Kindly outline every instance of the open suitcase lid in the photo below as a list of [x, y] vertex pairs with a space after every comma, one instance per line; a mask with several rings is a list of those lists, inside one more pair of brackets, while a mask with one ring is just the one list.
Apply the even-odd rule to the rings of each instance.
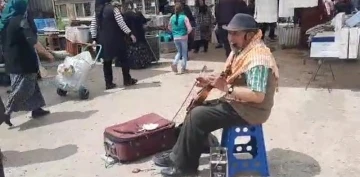
[[171, 128], [175, 126], [175, 123], [172, 122], [164, 118], [159, 115], [154, 113], [150, 113], [142, 116], [136, 119], [120, 124], [109, 127], [105, 129], [105, 132], [110, 134], [121, 139], [130, 139], [134, 138], [148, 134], [150, 134], [166, 129]]

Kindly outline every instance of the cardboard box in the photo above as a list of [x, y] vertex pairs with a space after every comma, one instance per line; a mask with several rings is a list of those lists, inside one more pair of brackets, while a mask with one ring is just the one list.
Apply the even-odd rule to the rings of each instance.
[[340, 30], [335, 32], [335, 42], [337, 43], [339, 52], [339, 56], [337, 56], [341, 59], [346, 59], [348, 58], [349, 46], [349, 28], [343, 28]]
[[351, 59], [356, 59], [358, 57], [359, 39], [359, 32], [360, 32], [359, 28], [350, 28], [349, 31], [349, 37], [348, 58]]
[[335, 36], [334, 32], [326, 32], [322, 33], [319, 33], [315, 36], [312, 39], [310, 51], [310, 57], [317, 58], [338, 58], [339, 56], [339, 52], [337, 43], [335, 41]]

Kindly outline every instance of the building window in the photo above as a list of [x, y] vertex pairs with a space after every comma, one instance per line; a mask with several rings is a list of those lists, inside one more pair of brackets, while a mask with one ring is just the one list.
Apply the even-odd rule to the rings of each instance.
[[57, 5], [56, 8], [57, 15], [60, 17], [67, 17], [67, 11], [66, 4], [60, 4], [62, 5]]
[[84, 3], [84, 8], [85, 16], [92, 16], [91, 9], [91, 3]]
[[76, 16], [79, 17], [87, 17], [91, 16], [91, 3], [76, 3], [75, 6]]
[[79, 17], [84, 17], [85, 15], [84, 11], [84, 7], [82, 3], [77, 3], [75, 4], [75, 8], [76, 16]]

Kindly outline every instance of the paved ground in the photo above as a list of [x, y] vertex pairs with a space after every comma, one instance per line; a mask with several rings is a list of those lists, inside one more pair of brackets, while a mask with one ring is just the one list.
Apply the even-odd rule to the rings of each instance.
[[[171, 119], [187, 94], [200, 68], [205, 64], [212, 70], [221, 71], [224, 59], [222, 50], [213, 50], [206, 55], [200, 53], [189, 62], [191, 73], [179, 76], [170, 72], [170, 59], [162, 59], [159, 64], [149, 69], [132, 72], [133, 76], [140, 79], [139, 85], [128, 89], [121, 88], [107, 92], [103, 91], [104, 87], [101, 66], [97, 66], [91, 73], [87, 84], [92, 96], [88, 101], [79, 101], [77, 95], [73, 94], [65, 98], [57, 96], [51, 78], [42, 82], [41, 86], [49, 108], [54, 113], [49, 116], [40, 120], [31, 120], [28, 113], [21, 113], [14, 115], [13, 121], [17, 127], [9, 131], [4, 124], [0, 128], [1, 147], [7, 159], [5, 163], [7, 177], [75, 177], [144, 176], [158, 176], [158, 170], [136, 174], [130, 173], [134, 168], [147, 169], [154, 168], [148, 159], [128, 165], [116, 165], [107, 169], [100, 157], [104, 153], [103, 146], [103, 132], [105, 127], [126, 121], [147, 113], [154, 112]], [[360, 170], [360, 141], [359, 119], [360, 111], [360, 67], [358, 63], [336, 62], [333, 67], [337, 80], [332, 83], [334, 89], [329, 93], [327, 89], [322, 89], [326, 84], [325, 80], [332, 81], [326, 64], [323, 70], [326, 74], [321, 74], [306, 92], [304, 86], [317, 66], [315, 62], [309, 61], [305, 67], [302, 62], [305, 53], [294, 50], [275, 51], [281, 71], [281, 78], [280, 91], [276, 96], [276, 103], [270, 119], [264, 126], [271, 176], [276, 177], [328, 177], [359, 176]], [[200, 176], [208, 176], [208, 160], [203, 158], [201, 169], [205, 169]], [[115, 70], [116, 83], [121, 84], [120, 70]], [[5, 88], [1, 88], [1, 98], [6, 99]], [[53, 74], [56, 68], [52, 68]]]

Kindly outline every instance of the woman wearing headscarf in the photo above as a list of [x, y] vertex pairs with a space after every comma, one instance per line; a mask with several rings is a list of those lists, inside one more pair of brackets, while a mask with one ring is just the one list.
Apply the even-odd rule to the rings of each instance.
[[127, 25], [135, 36], [136, 38], [136, 43], [131, 44], [131, 43], [127, 44], [129, 45], [128, 52], [128, 57], [131, 62], [131, 67], [135, 69], [145, 68], [146, 67], [150, 65], [152, 61], [156, 61], [154, 57], [153, 52], [148, 44], [146, 39], [145, 26], [148, 21], [141, 12], [134, 9], [134, 5], [132, 1], [130, 0], [126, 0], [123, 6], [122, 7], [122, 13], [125, 21]]
[[121, 13], [119, 8], [112, 4], [112, 0], [95, 0], [95, 14], [93, 17], [90, 28], [91, 33], [93, 41], [98, 43], [103, 46], [103, 67], [104, 75], [105, 79], [106, 89], [112, 89], [116, 87], [116, 84], [113, 83], [113, 79], [112, 66], [113, 60], [116, 60], [116, 63], [120, 63], [122, 68], [123, 80], [125, 86], [130, 86], [136, 84], [137, 80], [132, 78], [130, 74], [130, 69], [129, 62], [127, 56], [127, 46], [125, 40], [126, 37], [131, 37], [132, 42], [136, 42], [136, 38], [130, 29], [126, 24]]
[[7, 4], [2, 14], [0, 22], [0, 29], [2, 38], [3, 48], [5, 59], [5, 68], [11, 79], [11, 89], [12, 91], [9, 96], [9, 99], [5, 107], [5, 114], [4, 118], [0, 123], [4, 122], [10, 126], [12, 126], [10, 119], [11, 113], [19, 111], [32, 111], [32, 118], [38, 118], [51, 113], [42, 109], [45, 105], [45, 101], [41, 93], [37, 80], [37, 75], [39, 68], [38, 58], [34, 47], [37, 43], [37, 38], [34, 27], [29, 22], [26, 17], [26, 13], [28, 2], [27, 0], [10, 0]]
[[201, 46], [205, 47], [204, 48], [204, 52], [208, 52], [208, 45], [211, 38], [212, 33], [211, 28], [212, 30], [213, 18], [211, 11], [205, 3], [205, 0], [197, 0], [195, 6], [196, 6], [195, 17], [196, 23], [194, 39], [195, 43], [194, 49], [194, 53], [198, 53]]

